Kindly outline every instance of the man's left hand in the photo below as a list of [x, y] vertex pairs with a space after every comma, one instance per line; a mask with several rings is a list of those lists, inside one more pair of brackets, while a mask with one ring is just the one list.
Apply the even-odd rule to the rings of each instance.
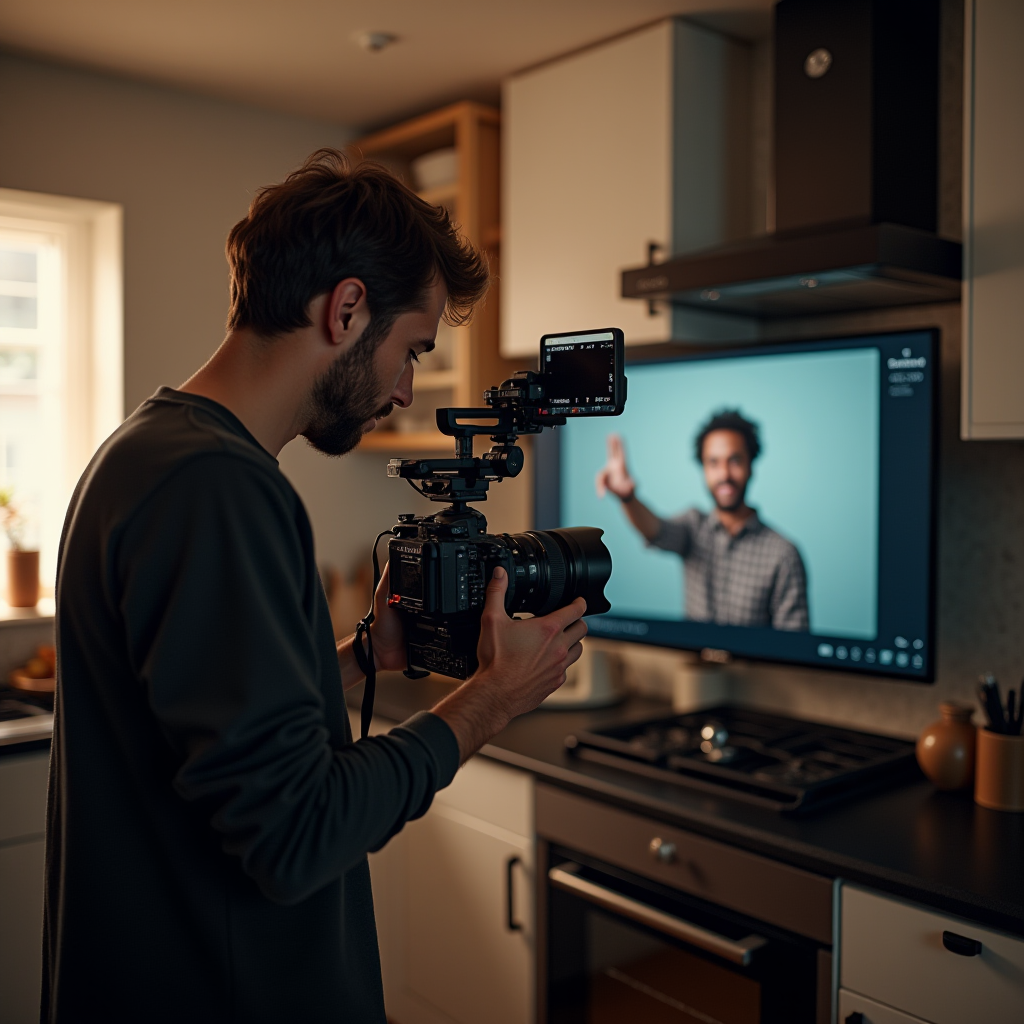
[[389, 581], [389, 565], [386, 565], [374, 596], [374, 621], [371, 627], [375, 663], [378, 670], [403, 670], [407, 663], [404, 629], [401, 617], [397, 610], [387, 603], [390, 592]]

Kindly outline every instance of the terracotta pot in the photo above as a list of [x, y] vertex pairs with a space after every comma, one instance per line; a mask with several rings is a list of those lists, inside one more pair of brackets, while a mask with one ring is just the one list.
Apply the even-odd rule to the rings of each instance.
[[1024, 736], [999, 734], [985, 729], [978, 729], [975, 793], [975, 802], [989, 809], [1024, 812]]
[[918, 763], [926, 776], [939, 790], [956, 790], [970, 787], [974, 779], [976, 739], [976, 729], [971, 723], [973, 707], [945, 701], [940, 706], [941, 719], [925, 728], [917, 740], [916, 751]]
[[39, 599], [39, 550], [21, 550], [9, 549], [7, 560], [7, 603], [12, 607], [34, 607]]

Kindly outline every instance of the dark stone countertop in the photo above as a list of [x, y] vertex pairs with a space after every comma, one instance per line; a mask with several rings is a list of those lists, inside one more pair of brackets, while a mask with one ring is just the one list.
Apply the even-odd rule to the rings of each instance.
[[[614, 708], [600, 711], [539, 710], [515, 720], [480, 753], [495, 760], [529, 771], [544, 781], [830, 877], [838, 877], [1024, 936], [1024, 815], [991, 811], [977, 806], [969, 793], [940, 793], [922, 778], [800, 817], [782, 814], [734, 800], [648, 779], [573, 758], [564, 747], [565, 735], [604, 723], [671, 713], [667, 703], [634, 697]], [[434, 704], [452, 689], [452, 684], [437, 677], [414, 682], [397, 673], [379, 677], [375, 713], [396, 723]], [[358, 707], [362, 687], [350, 691], [349, 704]]]

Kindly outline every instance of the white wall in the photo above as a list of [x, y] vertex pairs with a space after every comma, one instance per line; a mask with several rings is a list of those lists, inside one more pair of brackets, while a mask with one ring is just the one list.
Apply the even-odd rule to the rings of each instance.
[[[222, 339], [228, 299], [224, 243], [229, 228], [244, 215], [255, 188], [279, 180], [319, 145], [343, 145], [352, 135], [342, 126], [265, 112], [258, 109], [0, 53], [0, 186], [123, 203], [125, 211], [125, 409], [130, 411], [163, 384], [177, 386], [211, 354]], [[375, 533], [393, 523], [397, 513], [425, 506], [405, 485], [385, 478], [385, 455], [356, 453], [341, 460], [326, 460], [297, 441], [285, 448], [280, 461], [307, 504], [316, 531], [319, 559], [346, 569], [364, 554]]]

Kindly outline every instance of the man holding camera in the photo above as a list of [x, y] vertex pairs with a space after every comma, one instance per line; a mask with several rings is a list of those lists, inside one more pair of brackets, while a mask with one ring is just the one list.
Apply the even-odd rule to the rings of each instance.
[[608, 463], [597, 473], [596, 486], [599, 497], [609, 492], [618, 497], [631, 524], [649, 545], [677, 554], [685, 564], [685, 618], [725, 625], [805, 631], [809, 629], [806, 572], [797, 546], [764, 524], [745, 500], [753, 465], [761, 450], [758, 427], [736, 410], [721, 410], [704, 423], [695, 440], [695, 457], [702, 467], [707, 488], [715, 507], [709, 514], [694, 507], [671, 519], [662, 519], [636, 497], [636, 484], [628, 469], [622, 439], [617, 435], [608, 436]]
[[[227, 240], [232, 293], [227, 336], [211, 360], [179, 389], [161, 388], [108, 439], [83, 475], [67, 514], [57, 578], [58, 687], [49, 794], [42, 1020], [51, 1022], [385, 1021], [367, 856], [429, 807], [434, 794], [483, 743], [558, 687], [581, 652], [583, 600], [534, 620], [514, 621], [504, 612], [505, 577], [499, 569], [488, 585], [476, 674], [433, 709], [380, 736], [353, 742], [342, 690], [361, 681], [353, 636], [336, 645], [314, 557], [311, 527], [300, 500], [277, 466], [279, 450], [299, 435], [328, 456], [345, 454], [394, 407], [412, 403], [414, 361], [432, 346], [440, 317], [462, 323], [487, 289], [487, 264], [456, 233], [444, 211], [424, 203], [385, 171], [324, 149], [280, 184], [262, 190]], [[406, 667], [402, 623], [387, 603], [387, 573], [375, 596], [372, 650], [378, 670]]]

